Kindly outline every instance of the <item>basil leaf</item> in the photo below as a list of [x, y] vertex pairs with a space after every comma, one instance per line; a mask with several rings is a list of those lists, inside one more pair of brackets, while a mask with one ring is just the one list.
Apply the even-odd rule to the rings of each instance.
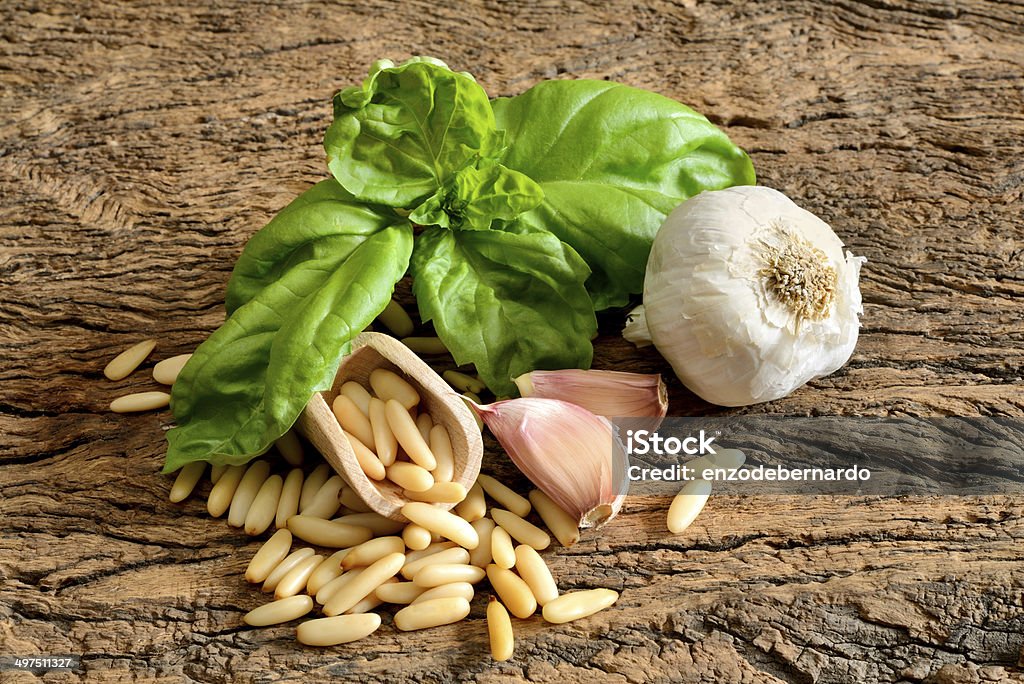
[[466, 167], [458, 172], [449, 186], [441, 189], [409, 215], [410, 220], [421, 225], [435, 225], [455, 229], [484, 230], [490, 228], [493, 220], [511, 220], [520, 214], [537, 206], [543, 198], [543, 193], [539, 186], [527, 176], [492, 162], [484, 162], [477, 167]]
[[508, 147], [501, 163], [530, 176], [543, 189], [544, 199], [536, 209], [522, 215], [507, 228], [516, 231], [548, 230], [573, 247], [594, 271], [587, 284], [597, 310], [627, 303], [629, 294], [640, 292], [651, 243], [665, 216], [680, 202], [702, 191], [756, 182], [749, 158], [707, 119], [682, 104], [654, 93], [604, 81], [544, 81], [519, 96], [494, 100], [493, 107], [497, 126], [505, 130]]
[[328, 389], [351, 339], [365, 328], [386, 305], [394, 285], [407, 268], [413, 240], [411, 225], [393, 225], [371, 234], [356, 230], [316, 238], [309, 243], [310, 251], [305, 259], [293, 258], [273, 282], [260, 289], [251, 300], [241, 306], [196, 351], [173, 386], [171, 404], [178, 426], [167, 433], [169, 445], [164, 471], [170, 472], [191, 461], [204, 460], [217, 464], [242, 464], [264, 451], [292, 425], [314, 392]]
[[263, 228], [250, 238], [234, 268], [227, 286], [226, 307], [229, 315], [252, 299], [265, 287], [275, 282], [290, 268], [297, 263], [316, 258], [328, 245], [322, 238], [340, 234], [355, 235], [370, 235], [399, 220], [395, 214], [386, 208], [369, 206], [358, 202], [333, 178], [318, 183], [298, 197], [282, 210]]
[[413, 288], [423, 320], [432, 320], [438, 333], [459, 364], [474, 363], [484, 382], [499, 396], [516, 394], [512, 377], [536, 369], [589, 368], [593, 352], [590, 340], [596, 333], [596, 320], [584, 284], [590, 270], [572, 249], [548, 233], [518, 234], [500, 231], [451, 231], [434, 227], [418, 235], [412, 259]]
[[439, 61], [413, 60], [396, 67], [385, 61], [375, 64], [363, 86], [345, 89], [334, 98], [335, 117], [323, 140], [330, 170], [336, 179], [359, 200], [410, 209], [445, 185], [446, 180], [461, 168], [481, 157], [491, 157], [499, 151], [501, 138], [495, 128], [490, 102], [483, 88], [468, 74], [452, 72]]

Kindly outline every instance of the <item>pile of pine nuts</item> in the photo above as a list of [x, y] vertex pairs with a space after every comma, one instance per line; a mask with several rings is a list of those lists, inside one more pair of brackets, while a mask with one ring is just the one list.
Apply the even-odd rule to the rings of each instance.
[[[544, 620], [556, 624], [587, 617], [615, 603], [618, 593], [606, 588], [561, 594], [540, 552], [551, 544], [549, 533], [525, 518], [534, 510], [550, 532], [566, 547], [580, 538], [575, 522], [538, 489], [526, 499], [492, 477], [483, 473], [452, 513], [426, 502], [410, 501], [401, 510], [411, 522], [404, 525], [374, 513], [322, 462], [307, 473], [300, 465], [286, 473], [272, 474], [270, 461], [262, 458], [244, 466], [213, 467], [209, 473], [213, 486], [207, 498], [207, 511], [216, 518], [227, 514], [227, 523], [255, 536], [275, 525], [276, 531], [253, 556], [244, 577], [275, 598], [249, 612], [243, 619], [252, 627], [278, 624], [302, 618], [319, 606], [324, 617], [302, 622], [295, 631], [298, 642], [312, 646], [338, 645], [366, 637], [382, 625], [381, 616], [370, 612], [384, 604], [402, 605], [392, 620], [398, 630], [410, 631], [454, 623], [467, 617], [478, 584], [487, 579], [493, 592], [486, 613], [492, 656], [498, 661], [512, 657], [514, 640], [510, 615], [525, 620], [540, 608]], [[182, 501], [190, 495], [205, 472], [206, 463], [193, 463], [180, 470], [171, 488], [171, 501]], [[278, 444], [278, 450], [291, 464], [304, 458], [301, 442], [291, 434]], [[488, 498], [501, 507], [488, 507]], [[293, 546], [296, 539], [310, 545]]]

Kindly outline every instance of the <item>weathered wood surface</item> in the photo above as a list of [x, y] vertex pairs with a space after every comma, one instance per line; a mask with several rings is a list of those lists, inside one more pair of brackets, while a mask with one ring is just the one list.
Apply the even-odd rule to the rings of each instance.
[[[624, 590], [618, 606], [584, 622], [555, 627], [535, 618], [519, 626], [516, 658], [496, 666], [486, 653], [482, 599], [462, 625], [404, 635], [389, 628], [356, 647], [316, 651], [296, 646], [290, 627], [254, 630], [239, 627], [241, 615], [262, 600], [240, 577], [256, 543], [206, 516], [200, 502], [167, 503], [168, 480], [159, 474], [167, 414], [116, 416], [104, 408], [118, 394], [151, 386], [145, 372], [111, 384], [99, 372], [111, 355], [144, 335], [161, 339], [155, 359], [190, 350], [221, 322], [224, 282], [246, 238], [288, 200], [325, 173], [320, 142], [335, 89], [360, 79], [373, 58], [427, 53], [474, 73], [492, 95], [513, 94], [546, 77], [609, 78], [653, 89], [695, 105], [750, 151], [762, 182], [779, 188], [831, 222], [853, 251], [870, 259], [862, 279], [866, 308], [861, 344], [846, 370], [756, 411], [803, 413], [1022, 415], [1024, 351], [1024, 6], [1009, 1], [781, 3], [392, 2], [252, 4], [9, 2], [0, 11], [0, 654], [84, 653], [87, 678], [220, 682], [315, 679], [444, 681], [933, 682], [1015, 681], [1023, 632], [1024, 506], [1017, 498], [946, 499], [744, 498], [714, 500], [686, 535], [666, 536], [663, 500], [631, 500], [614, 526], [550, 557], [562, 588], [604, 586]], [[618, 339], [611, 316], [597, 345], [597, 365], [668, 370], [653, 352], [637, 352]], [[673, 413], [712, 411], [675, 385]], [[492, 449], [489, 469], [508, 473], [505, 459]], [[2, 673], [3, 681], [31, 681], [28, 674]]]

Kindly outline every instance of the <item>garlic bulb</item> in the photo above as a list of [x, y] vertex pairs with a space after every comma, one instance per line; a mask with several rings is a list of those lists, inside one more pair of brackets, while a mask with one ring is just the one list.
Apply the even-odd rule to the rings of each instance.
[[623, 336], [638, 344], [651, 340], [687, 387], [709, 402], [725, 406], [739, 406], [779, 399], [811, 380], [832, 373], [846, 363], [855, 348], [862, 305], [858, 282], [863, 259], [843, 250], [843, 244], [828, 225], [775, 190], [761, 186], [740, 186], [700, 194], [678, 206], [666, 219], [654, 241], [646, 271], [643, 306], [632, 314]]
[[542, 398], [522, 398], [499, 401], [486, 406], [470, 405], [479, 415], [519, 469], [542, 491], [577, 522], [578, 528], [599, 527], [615, 516], [620, 508], [628, 486], [626, 457], [609, 421], [569, 402]]

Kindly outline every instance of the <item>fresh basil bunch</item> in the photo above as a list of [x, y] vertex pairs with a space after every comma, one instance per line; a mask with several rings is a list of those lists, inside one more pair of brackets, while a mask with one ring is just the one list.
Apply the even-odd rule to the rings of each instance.
[[755, 182], [749, 158], [705, 118], [681, 104], [653, 93], [606, 81], [545, 81], [516, 97], [491, 100], [473, 77], [429, 58], [415, 58], [397, 67], [387, 59], [375, 63], [363, 85], [345, 89], [334, 97], [334, 121], [324, 138], [331, 178], [303, 193], [250, 239], [231, 276], [226, 297], [228, 320], [196, 350], [172, 389], [172, 407], [178, 426], [168, 433], [167, 472], [195, 460], [238, 465], [265, 451], [292, 425], [313, 393], [327, 389], [351, 340], [385, 308], [396, 282], [409, 271], [422, 320], [431, 322], [459, 365], [472, 363], [496, 395], [514, 394], [513, 376], [536, 369], [590, 367], [597, 310], [625, 304], [630, 294], [640, 292], [651, 241], [668, 211], [699, 191]]

